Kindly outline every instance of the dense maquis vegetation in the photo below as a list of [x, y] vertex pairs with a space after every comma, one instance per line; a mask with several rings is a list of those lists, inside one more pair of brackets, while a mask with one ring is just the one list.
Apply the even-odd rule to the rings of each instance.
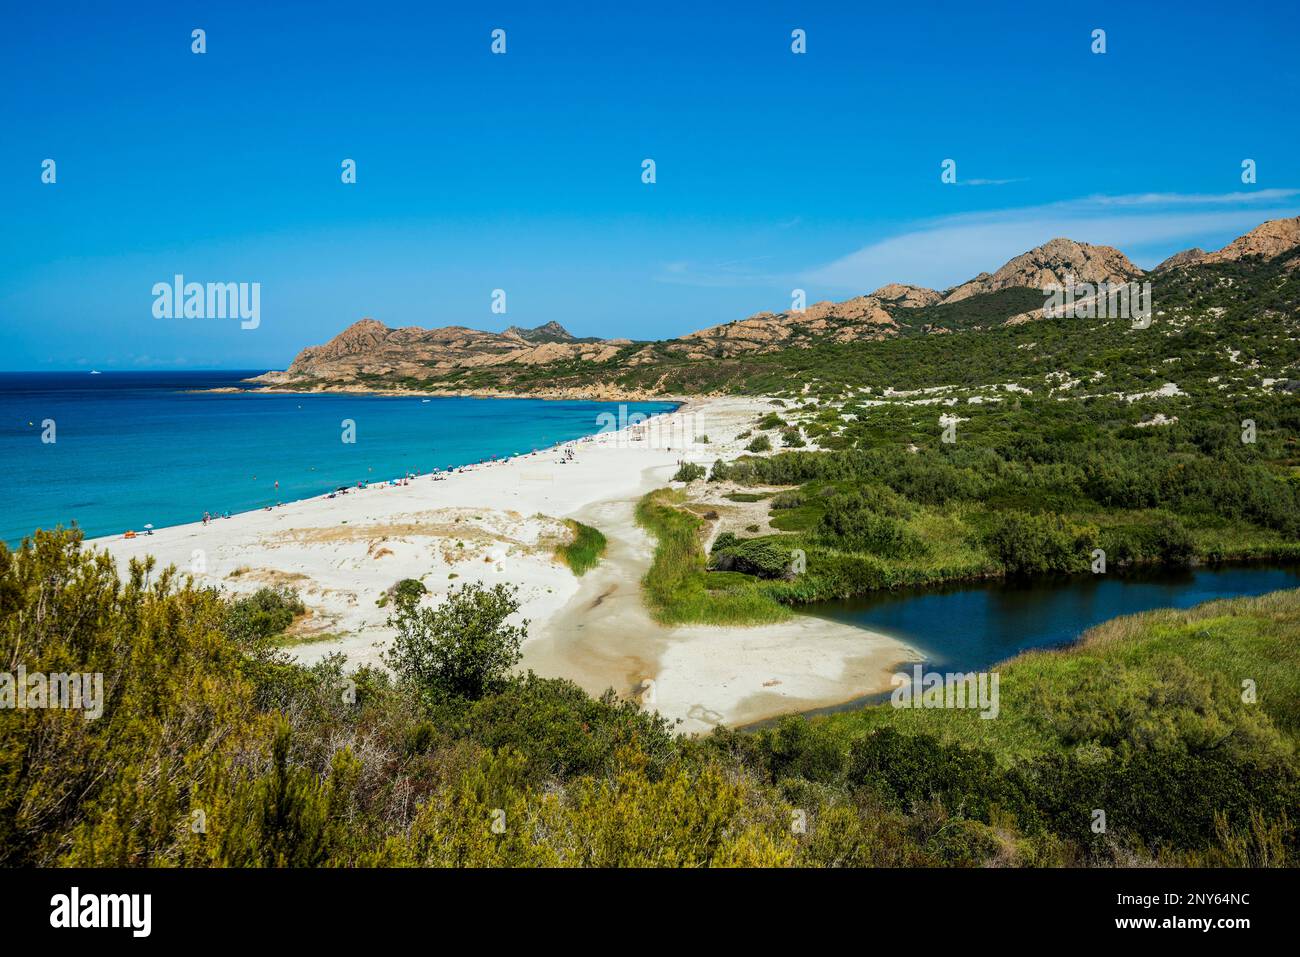
[[[1133, 428], [1124, 400], [1098, 400], [1082, 404], [1021, 400], [1018, 408], [964, 408], [956, 442], [943, 444], [936, 413], [929, 407], [893, 407], [890, 417], [849, 423], [842, 434], [854, 436], [852, 448], [817, 452], [793, 451], [714, 464], [709, 480], [787, 489], [767, 499], [774, 534], [752, 539], [806, 554], [806, 572], [792, 578], [772, 568], [761, 587], [781, 601], [807, 601], [905, 585], [1006, 575], [1089, 572], [1101, 556], [1108, 574], [1123, 574], [1128, 566], [1229, 560], [1300, 558], [1300, 485], [1291, 458], [1300, 428], [1300, 405], [1293, 399], [1265, 398], [1254, 403], [1257, 441], [1243, 444], [1239, 424], [1221, 413], [1184, 413], [1185, 425]], [[721, 557], [747, 543], [743, 540], [723, 543]]]
[[[0, 652], [10, 670], [103, 672], [107, 697], [102, 717], [88, 721], [77, 711], [24, 709], [0, 711], [0, 862], [6, 865], [275, 866], [434, 865], [850, 865], [1295, 864], [1300, 720], [1300, 596], [1292, 592], [1118, 620], [1095, 630], [1074, 650], [1026, 655], [1002, 668], [1001, 718], [983, 722], [974, 712], [875, 708], [813, 721], [794, 718], [763, 731], [678, 739], [663, 721], [613, 697], [594, 700], [568, 682], [508, 673], [521, 632], [504, 625], [516, 606], [510, 589], [467, 586], [438, 608], [418, 608], [419, 595], [399, 598], [404, 639], [391, 650], [392, 675], [366, 668], [347, 677], [338, 657], [308, 669], [287, 662], [269, 644], [276, 621], [244, 613], [215, 592], [138, 563], [122, 581], [108, 556], [83, 549], [76, 533], [39, 533], [14, 552], [0, 548]], [[1107, 810], [1106, 832], [1091, 829], [1097, 807]], [[1258, 699], [1244, 699], [1242, 677], [1256, 682]]]
[[[831, 344], [744, 359], [744, 375], [725, 383], [726, 388], [768, 388], [786, 396], [772, 412], [757, 418], [750, 448], [760, 452], [793, 427], [816, 443], [820, 451], [802, 451], [790, 440], [776, 453], [715, 462], [708, 478], [766, 490], [773, 535], [729, 537], [715, 544], [711, 565], [728, 573], [709, 587], [752, 592], [786, 603], [846, 596], [875, 589], [963, 579], [1099, 571], [1119, 575], [1132, 566], [1300, 557], [1300, 274], [1292, 259], [1222, 264], [1156, 276], [1157, 315], [1147, 329], [1123, 320], [1037, 320], [1013, 326], [989, 325], [990, 309], [1026, 309], [1025, 297], [999, 293], [924, 311], [927, 324], [947, 315], [951, 335], [913, 335], [873, 344]], [[788, 574], [795, 551], [805, 557], [806, 571]]]
[[[734, 501], [765, 501], [772, 534], [723, 531], [706, 559], [701, 549], [708, 525], [686, 494], [663, 492], [647, 497], [641, 511], [660, 515], [658, 522], [645, 522], [666, 551], [646, 580], [648, 600], [672, 621], [757, 622], [778, 618], [772, 603], [795, 604], [898, 587], [997, 577], [1097, 573], [1121, 575], [1133, 567], [1241, 560], [1300, 560], [1300, 480], [1294, 460], [1300, 427], [1300, 403], [1288, 395], [1253, 399], [1254, 442], [1243, 442], [1240, 423], [1208, 406], [1187, 411], [1178, 424], [1136, 428], [1131, 402], [1104, 397], [1081, 403], [1021, 397], [1012, 404], [962, 407], [956, 442], [944, 443], [935, 406], [897, 405], [846, 423], [836, 411], [842, 449], [786, 452], [715, 462], [706, 478], [763, 491], [729, 493]], [[693, 483], [704, 476], [683, 466], [674, 480]], [[670, 521], [664, 509], [682, 512]]]

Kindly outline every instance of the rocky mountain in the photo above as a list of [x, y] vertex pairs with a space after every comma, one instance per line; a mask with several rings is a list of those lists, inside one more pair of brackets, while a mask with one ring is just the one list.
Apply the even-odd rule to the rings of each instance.
[[1219, 250], [1208, 253], [1198, 248], [1185, 251], [1168, 258], [1158, 266], [1157, 270], [1193, 264], [1238, 261], [1247, 256], [1262, 256], [1267, 260], [1300, 246], [1300, 216], [1290, 218], [1267, 221]]
[[541, 365], [564, 360], [606, 361], [630, 344], [629, 340], [576, 340], [555, 322], [528, 331], [513, 327], [499, 334], [455, 326], [427, 329], [420, 327], [390, 328], [370, 317], [357, 321], [324, 344], [303, 349], [283, 373], [269, 373], [254, 380], [274, 385], [306, 379], [348, 383], [366, 377], [426, 379], [455, 370], [513, 363], [526, 366]]
[[511, 325], [502, 334], [508, 337], [513, 336], [530, 343], [553, 342], [572, 342], [581, 341], [572, 336], [559, 322], [552, 321], [530, 329]]
[[823, 301], [808, 305], [803, 312], [759, 313], [744, 319], [698, 331], [663, 344], [667, 350], [691, 358], [728, 357], [747, 352], [760, 352], [803, 345], [815, 340], [850, 341], [878, 339], [897, 333], [898, 325], [881, 301], [873, 296], [863, 296], [842, 302]]
[[931, 289], [906, 284], [890, 283], [874, 291], [870, 296], [882, 302], [908, 308], [921, 308], [935, 304], [943, 300], [943, 294]]
[[[530, 329], [513, 326], [498, 334], [459, 326], [391, 328], [369, 317], [355, 323], [324, 344], [303, 349], [287, 370], [257, 377], [263, 385], [299, 387], [405, 383], [425, 387], [502, 389], [524, 381], [534, 393], [545, 378], [544, 367], [562, 363], [608, 364], [601, 375], [666, 362], [724, 360], [826, 343], [866, 342], [902, 335], [928, 335], [1039, 320], [1044, 287], [1073, 280], [1077, 283], [1120, 283], [1141, 278], [1146, 274], [1117, 249], [1058, 238], [1015, 257], [992, 273], [984, 273], [945, 291], [892, 282], [869, 294], [840, 302], [818, 301], [802, 311], [764, 312], [657, 343], [635, 343], [626, 339], [577, 339], [555, 321]], [[1193, 248], [1166, 259], [1155, 271], [1261, 256], [1270, 258], [1300, 247], [1300, 217], [1267, 222], [1214, 253]], [[596, 379], [588, 373], [569, 368], [567, 375]], [[592, 384], [592, 390], [608, 392], [610, 382]]]
[[1108, 246], [1098, 246], [1058, 237], [1012, 259], [994, 273], [984, 273], [947, 291], [942, 299], [943, 303], [954, 303], [979, 295], [1010, 288], [1030, 288], [1043, 289], [1050, 285], [1064, 285], [1069, 277], [1080, 283], [1122, 283], [1141, 276], [1144, 272], [1118, 250]]
[[1169, 257], [1156, 266], [1154, 272], [1158, 272], [1182, 265], [1195, 263], [1200, 261], [1208, 254], [1198, 246], [1175, 254]]

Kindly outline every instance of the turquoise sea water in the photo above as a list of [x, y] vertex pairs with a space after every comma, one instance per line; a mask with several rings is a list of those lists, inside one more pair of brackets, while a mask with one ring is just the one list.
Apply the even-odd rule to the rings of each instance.
[[[0, 472], [7, 484], [0, 509], [0, 538], [12, 545], [36, 528], [77, 523], [90, 537], [141, 528], [147, 522], [159, 527], [201, 519], [203, 512], [233, 513], [322, 494], [339, 486], [398, 478], [409, 471], [426, 472], [534, 450], [601, 431], [600, 413], [619, 411], [619, 403], [501, 399], [207, 393], [191, 391], [236, 386], [256, 370], [211, 372], [0, 373]], [[671, 412], [675, 403], [626, 403], [627, 414]], [[355, 443], [342, 442], [345, 419], [355, 423]], [[54, 442], [41, 441], [49, 432], [52, 421]]]

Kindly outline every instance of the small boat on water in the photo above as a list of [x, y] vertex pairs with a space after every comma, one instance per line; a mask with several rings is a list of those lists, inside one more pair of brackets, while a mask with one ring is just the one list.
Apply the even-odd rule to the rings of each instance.
[[97, 375], [101, 374], [99, 370], [91, 370], [89, 374], [93, 375]]

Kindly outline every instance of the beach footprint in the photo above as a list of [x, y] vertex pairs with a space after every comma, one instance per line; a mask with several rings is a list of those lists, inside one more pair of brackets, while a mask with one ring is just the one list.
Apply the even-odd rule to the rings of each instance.
[[723, 719], [723, 715], [719, 712], [708, 708], [700, 704], [696, 704], [691, 706], [687, 714], [688, 718], [715, 726], [720, 724]]

